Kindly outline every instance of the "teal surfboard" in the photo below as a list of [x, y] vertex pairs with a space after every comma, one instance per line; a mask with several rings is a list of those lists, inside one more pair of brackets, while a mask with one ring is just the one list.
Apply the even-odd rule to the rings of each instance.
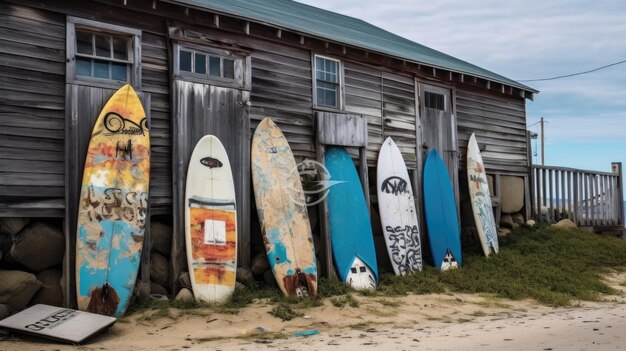
[[429, 241], [435, 267], [445, 270], [462, 266], [460, 234], [454, 194], [450, 178], [445, 165], [435, 148], [429, 151], [424, 165], [423, 184], [425, 216]]
[[325, 166], [330, 174], [331, 180], [339, 182], [330, 188], [328, 198], [329, 221], [332, 247], [334, 262], [341, 280], [358, 289], [376, 288], [378, 280], [378, 271], [370, 218], [360, 180], [353, 161], [343, 147], [329, 147], [325, 154]]

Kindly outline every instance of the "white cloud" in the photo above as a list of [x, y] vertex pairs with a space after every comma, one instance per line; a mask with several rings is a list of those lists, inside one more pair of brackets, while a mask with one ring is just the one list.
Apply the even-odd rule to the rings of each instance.
[[[362, 19], [389, 31], [513, 79], [533, 79], [575, 73], [626, 59], [626, 3], [622, 0], [597, 1], [569, 0], [533, 0], [517, 1], [483, 0], [466, 1], [458, 0], [420, 1], [392, 0], [381, 1], [359, 0], [300, 0], [308, 4]], [[543, 115], [551, 121], [549, 141], [557, 142], [575, 138], [588, 141], [626, 140], [626, 93], [626, 63], [597, 73], [553, 81], [524, 83], [541, 90], [534, 102], [527, 102], [528, 120], [532, 121]]]

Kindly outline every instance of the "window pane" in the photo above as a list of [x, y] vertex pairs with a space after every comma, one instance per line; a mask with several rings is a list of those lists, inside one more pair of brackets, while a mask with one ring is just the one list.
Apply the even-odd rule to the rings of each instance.
[[115, 80], [128, 81], [128, 77], [127, 72], [128, 69], [127, 64], [119, 63], [112, 63], [111, 70], [112, 75], [112, 79]]
[[323, 82], [317, 81], [317, 106], [324, 106], [329, 107], [338, 108], [338, 91], [339, 93], [338, 85], [330, 83]]
[[217, 57], [210, 56], [209, 61], [209, 75], [211, 76], [215, 76], [220, 77], [221, 75], [220, 64], [221, 58]]
[[324, 65], [325, 67], [324, 62], [325, 60], [319, 57], [316, 57], [316, 79], [322, 80], [324, 77], [324, 70], [325, 72]]
[[325, 100], [326, 106], [335, 107], [337, 107], [338, 106], [337, 101], [337, 95], [336, 90], [326, 90], [326, 96]]
[[316, 79], [329, 82], [338, 83], [339, 79], [338, 74], [339, 63], [337, 61], [316, 57]]
[[425, 92], [424, 97], [424, 104], [426, 108], [441, 110], [445, 110], [445, 97], [443, 94], [439, 94], [430, 92]]
[[92, 38], [92, 34], [87, 32], [76, 31], [76, 47], [77, 53], [85, 54], [89, 55], [93, 55]]
[[110, 36], [96, 35], [95, 36], [96, 50], [96, 54], [97, 56], [106, 57], [111, 57]]
[[179, 63], [179, 69], [182, 71], [192, 72], [191, 67], [192, 53], [190, 52], [181, 50], [180, 52]]
[[105, 61], [98, 60], [94, 60], [94, 72], [93, 76], [99, 78], [110, 79], [109, 72], [109, 62]]
[[115, 59], [126, 60], [128, 59], [128, 39], [124, 38], [113, 38], [113, 43], [114, 57]]
[[206, 74], [206, 55], [197, 53], [194, 54], [195, 58], [195, 73], [204, 74]]
[[230, 59], [223, 59], [223, 77], [226, 78], [230, 79], [234, 79], [234, 61]]
[[83, 76], [90, 76], [92, 75], [91, 70], [91, 59], [82, 58], [77, 56], [76, 61], [76, 75]]

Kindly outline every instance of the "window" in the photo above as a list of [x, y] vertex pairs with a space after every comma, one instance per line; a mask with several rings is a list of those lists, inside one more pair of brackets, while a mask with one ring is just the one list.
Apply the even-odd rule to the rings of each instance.
[[435, 93], [427, 91], [425, 91], [424, 94], [424, 106], [427, 108], [445, 111], [445, 96], [442, 94]]
[[76, 75], [90, 77], [129, 82], [129, 72], [132, 65], [132, 56], [130, 52], [132, 46], [130, 37], [102, 34], [80, 29], [76, 29]]
[[68, 57], [67, 78], [73, 82], [87, 82], [106, 86], [117, 85], [121, 82], [128, 82], [139, 88], [140, 79], [137, 75], [139, 62], [138, 51], [140, 31], [118, 26], [68, 16], [67, 31], [67, 53]]
[[197, 48], [189, 46], [178, 46], [177, 60], [175, 63], [177, 75], [189, 80], [204, 81], [215, 81], [225, 83], [225, 85], [241, 85], [243, 81], [243, 58], [229, 54], [228, 52], [222, 50], [206, 48]]
[[325, 107], [337, 109], [341, 109], [340, 61], [316, 55], [314, 59], [316, 105], [320, 107]]

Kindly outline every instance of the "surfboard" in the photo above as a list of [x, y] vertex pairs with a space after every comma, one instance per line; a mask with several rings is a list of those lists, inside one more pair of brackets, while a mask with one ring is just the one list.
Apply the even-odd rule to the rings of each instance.
[[430, 246], [435, 266], [443, 270], [460, 267], [462, 263], [460, 236], [457, 211], [455, 203], [455, 199], [451, 181], [445, 165], [435, 148], [429, 150], [424, 166], [423, 176], [424, 208]]
[[416, 208], [409, 174], [399, 148], [389, 136], [384, 142], [380, 150], [377, 163], [377, 196], [382, 228], [392, 266], [396, 275], [403, 275], [422, 270], [422, 255], [419, 228]]
[[270, 118], [266, 118], [258, 124], [253, 136], [251, 151], [251, 164], [255, 201], [268, 260], [280, 289], [286, 296], [313, 297], [317, 296], [317, 267], [312, 235], [303, 189], [295, 160], [286, 138], [276, 124]]
[[484, 254], [488, 256], [493, 253], [497, 254], [499, 250], [497, 232], [485, 168], [482, 159], [480, 151], [474, 134], [473, 132], [468, 143], [467, 154], [467, 168], [470, 197], [475, 222], [478, 234]]
[[140, 261], [147, 214], [150, 171], [150, 140], [146, 114], [136, 93], [128, 83], [116, 92], [105, 105], [94, 125], [87, 152], [78, 208], [76, 251], [76, 279], [77, 301], [79, 309], [99, 314], [121, 316], [128, 306], [135, 285]]
[[185, 204], [185, 235], [187, 259], [192, 289], [196, 299], [208, 302], [223, 302], [233, 293], [235, 285], [237, 249], [237, 218], [234, 182], [228, 156], [224, 147], [218, 138], [212, 135], [206, 135], [198, 141], [190, 158], [186, 181]]
[[341, 147], [328, 147], [325, 153], [325, 165], [330, 175], [330, 180], [338, 182], [329, 188], [328, 200], [329, 223], [333, 257], [340, 279], [357, 289], [375, 289], [378, 282], [378, 271], [370, 218], [360, 180], [353, 162], [349, 154]]

